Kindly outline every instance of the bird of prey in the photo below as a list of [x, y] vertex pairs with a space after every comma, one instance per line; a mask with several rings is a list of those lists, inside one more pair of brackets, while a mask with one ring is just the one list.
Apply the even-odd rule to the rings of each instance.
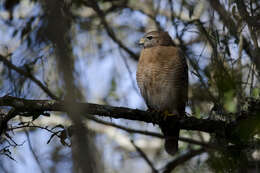
[[160, 127], [165, 137], [165, 149], [167, 153], [174, 155], [178, 150], [178, 143], [179, 133], [180, 129], [178, 123], [172, 124], [168, 123], [167, 119], [170, 115], [183, 116], [185, 115], [185, 108], [187, 100], [188, 94], [188, 69], [185, 57], [179, 47], [176, 46], [167, 32], [159, 31], [151, 31], [146, 34], [140, 40], [139, 44], [143, 46], [138, 64], [137, 72], [136, 76], [138, 85], [140, 89], [141, 94], [145, 101], [147, 105], [149, 110], [157, 111], [162, 112], [166, 115], [168, 115], [164, 123], [159, 124]]

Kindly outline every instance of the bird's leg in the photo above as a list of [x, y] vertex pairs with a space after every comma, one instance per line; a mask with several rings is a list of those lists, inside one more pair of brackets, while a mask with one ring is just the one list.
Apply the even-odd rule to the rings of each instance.
[[172, 116], [176, 116], [179, 114], [176, 112], [171, 112], [171, 114], [168, 110], [164, 110], [166, 111], [163, 111], [163, 118], [164, 122], [167, 118], [167, 117]]

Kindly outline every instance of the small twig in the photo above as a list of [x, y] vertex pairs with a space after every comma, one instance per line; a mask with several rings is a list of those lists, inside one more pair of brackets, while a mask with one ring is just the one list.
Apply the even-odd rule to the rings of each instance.
[[[209, 2], [214, 10], [217, 11], [220, 17], [220, 19], [223, 23], [229, 30], [230, 34], [235, 37], [236, 40], [239, 40], [237, 29], [238, 28], [236, 24], [233, 19], [225, 9], [227, 9], [217, 0], [209, 0]], [[244, 37], [242, 37], [243, 41], [243, 48], [250, 58], [255, 64], [258, 71], [259, 73], [260, 69], [260, 59], [258, 58], [259, 56], [259, 48], [256, 48], [254, 49], [252, 44]]]
[[201, 83], [203, 87], [206, 91], [212, 102], [213, 101], [215, 103], [217, 103], [217, 101], [213, 94], [209, 91], [207, 84], [204, 80], [202, 75], [200, 73], [201, 69], [200, 69], [197, 61], [193, 59], [190, 58], [186, 59], [190, 62], [189, 63], [194, 70], [193, 72], [192, 70], [192, 74], [194, 74], [197, 78], [198, 76], [198, 78]]
[[139, 12], [144, 15], [151, 19], [154, 23], [155, 23], [156, 27], [157, 30], [161, 30], [162, 28], [160, 22], [159, 23], [156, 19], [156, 15], [153, 15], [146, 12], [140, 8], [141, 9], [136, 9], [132, 7], [128, 6], [127, 6], [124, 8], [131, 10], [131, 11], [135, 11]]
[[[18, 145], [12, 138], [9, 134], [5, 133], [5, 136], [11, 141], [10, 143], [7, 139], [7, 142], [10, 144], [8, 145], [15, 147], [13, 146], [18, 146]], [[11, 144], [12, 141], [13, 144]]]
[[153, 172], [154, 173], [158, 173], [157, 169], [155, 168], [153, 164], [149, 159], [145, 153], [135, 144], [133, 140], [131, 140], [132, 145], [134, 146], [136, 150], [140, 155], [147, 163], [151, 168]]
[[255, 66], [256, 65], [252, 64], [252, 69], [251, 78], [250, 91], [250, 96], [252, 96], [254, 83], [255, 71]]
[[106, 15], [105, 14], [100, 8], [98, 4], [95, 0], [88, 1], [90, 2], [85, 3], [85, 5], [90, 6], [97, 14], [100, 19], [101, 23], [103, 24], [106, 31], [109, 37], [116, 43], [125, 51], [135, 60], [138, 60], [139, 58], [140, 57], [136, 54], [126, 46], [117, 38], [115, 33], [111, 27], [109, 25], [106, 19]]
[[42, 173], [44, 173], [44, 170], [40, 162], [38, 157], [35, 152], [32, 146], [29, 134], [26, 129], [25, 132], [27, 139], [29, 148], [33, 156], [33, 157], [35, 160], [41, 172]]
[[164, 170], [163, 173], [171, 173], [173, 169], [174, 169], [179, 165], [187, 161], [193, 157], [198, 155], [206, 151], [205, 150], [204, 148], [200, 148], [202, 149], [195, 150], [191, 150], [188, 152], [180, 156], [175, 159], [174, 159], [168, 163], [166, 165], [163, 169]]
[[94, 117], [89, 116], [88, 119], [89, 119], [96, 122], [97, 123], [98, 123], [109, 126], [117, 128], [121, 130], [123, 130], [129, 133], [135, 133], [148, 136], [159, 138], [163, 139], [164, 137], [163, 135], [158, 133], [146, 131], [138, 130], [129, 128], [119, 125], [105, 121], [99, 119]]
[[[138, 130], [129, 128], [119, 125], [105, 121], [99, 119], [94, 117], [89, 116], [88, 119], [89, 119], [98, 123], [109, 126], [117, 128], [121, 130], [123, 130], [129, 133], [134, 133], [149, 136], [158, 138], [163, 139], [164, 139], [164, 136], [161, 134], [153, 132]], [[186, 142], [192, 144], [199, 145], [203, 147], [205, 147], [209, 149], [218, 149], [219, 147], [212, 144], [207, 143], [203, 142], [188, 138], [184, 137], [179, 137], [179, 140], [183, 142]]]
[[15, 71], [21, 75], [30, 79], [36, 84], [49, 96], [53, 99], [58, 100], [58, 97], [54, 96], [56, 95], [54, 94], [39, 80], [30, 73], [29, 72], [18, 67], [13, 64], [6, 58], [1, 55], [0, 56], [0, 62], [1, 60], [4, 64], [5, 65], [9, 68]]
[[45, 127], [40, 126], [36, 125], [32, 125], [26, 124], [28, 125], [17, 126], [11, 127], [6, 129], [9, 130], [15, 130], [23, 128], [37, 128], [45, 130], [49, 132], [50, 133], [55, 134], [55, 136], [59, 137], [57, 134], [57, 132], [53, 132], [53, 131]]
[[138, 94], [139, 92], [135, 84], [135, 82], [132, 76], [132, 72], [129, 66], [126, 58], [120, 48], [119, 51], [119, 52], [122, 58], [127, 70], [129, 74], [130, 80], [131, 78], [132, 85], [134, 89]]

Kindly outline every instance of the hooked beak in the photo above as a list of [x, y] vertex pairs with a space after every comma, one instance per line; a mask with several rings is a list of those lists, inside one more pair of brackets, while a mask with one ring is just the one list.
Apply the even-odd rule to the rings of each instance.
[[140, 45], [138, 46], [143, 46], [145, 41], [145, 39], [143, 38], [141, 38], [138, 44]]

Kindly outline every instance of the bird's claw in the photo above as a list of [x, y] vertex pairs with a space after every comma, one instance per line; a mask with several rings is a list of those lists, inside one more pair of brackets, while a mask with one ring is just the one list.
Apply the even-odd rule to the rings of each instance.
[[163, 112], [163, 120], [166, 120], [168, 116], [177, 116], [177, 114], [173, 113], [171, 113], [167, 110]]

